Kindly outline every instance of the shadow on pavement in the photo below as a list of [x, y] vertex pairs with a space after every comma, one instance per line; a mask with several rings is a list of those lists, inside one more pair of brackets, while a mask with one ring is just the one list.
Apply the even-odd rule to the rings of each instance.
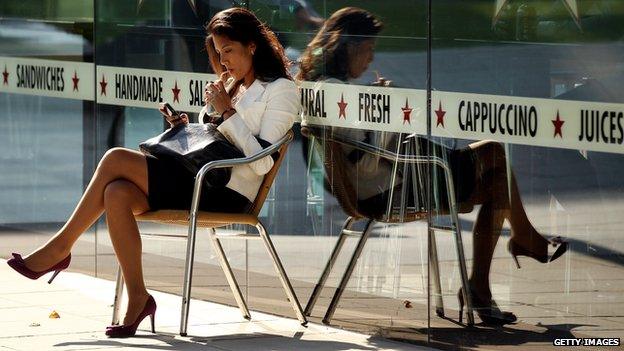
[[[211, 346], [217, 349], [254, 350], [269, 349], [277, 351], [284, 350], [376, 350], [374, 340], [370, 347], [347, 342], [324, 340], [302, 340], [303, 333], [297, 333], [291, 337], [276, 334], [260, 333], [247, 333], [220, 335], [207, 337], [193, 336], [184, 339], [176, 338], [178, 334], [168, 333], [158, 333], [154, 335], [138, 335], [131, 338], [132, 342], [124, 342], [124, 339], [107, 339], [90, 341], [61, 343], [54, 345], [55, 347], [72, 346], [107, 347], [122, 347], [143, 348], [153, 350], [205, 350]], [[154, 344], [155, 340], [164, 344]]]

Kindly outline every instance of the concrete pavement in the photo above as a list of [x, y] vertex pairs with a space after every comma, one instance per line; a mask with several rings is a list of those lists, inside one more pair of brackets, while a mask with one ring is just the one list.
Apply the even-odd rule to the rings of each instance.
[[[434, 350], [429, 348], [411, 345], [328, 327], [311, 323], [307, 328], [300, 326], [297, 320], [284, 318], [252, 311], [252, 321], [245, 321], [237, 308], [199, 300], [192, 300], [188, 337], [178, 336], [180, 303], [179, 296], [160, 292], [151, 291], [158, 304], [156, 319], [156, 334], [150, 334], [147, 319], [142, 323], [136, 337], [125, 339], [109, 339], [104, 334], [104, 327], [110, 323], [114, 282], [96, 278], [78, 273], [62, 272], [50, 286], [43, 279], [32, 281], [20, 276], [9, 268], [3, 260], [0, 265], [0, 281], [3, 287], [0, 293], [0, 350], [93, 350], [102, 349], [145, 350], [368, 350]], [[55, 310], [60, 318], [50, 318]]]

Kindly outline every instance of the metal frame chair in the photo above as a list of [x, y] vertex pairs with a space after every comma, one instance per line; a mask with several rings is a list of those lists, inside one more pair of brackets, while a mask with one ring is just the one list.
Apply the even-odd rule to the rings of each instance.
[[[145, 221], [188, 226], [188, 232], [182, 301], [180, 331], [180, 335], [186, 336], [187, 332], [196, 236], [197, 226], [209, 228], [209, 235], [212, 244], [239, 308], [246, 320], [251, 318], [249, 309], [227, 259], [219, 238], [262, 239], [264, 244], [272, 259], [273, 263], [287, 296], [290, 301], [299, 321], [304, 326], [308, 323], [301, 306], [272, 242], [264, 226], [258, 218], [258, 214], [271, 187], [286, 153], [289, 144], [293, 139], [293, 132], [289, 131], [286, 135], [273, 145], [251, 156], [243, 158], [213, 161], [202, 167], [196, 177], [190, 213], [185, 210], [163, 210], [147, 212], [136, 217], [137, 221]], [[212, 169], [228, 167], [250, 163], [270, 155], [279, 151], [279, 156], [271, 169], [265, 176], [254, 202], [250, 213], [221, 213], [198, 211], [201, 190], [205, 174]], [[253, 226], [258, 230], [258, 235], [244, 233], [233, 235], [218, 235], [214, 229], [231, 224], [239, 224]], [[112, 320], [113, 325], [119, 324], [119, 313], [120, 301], [123, 291], [123, 276], [118, 268]]]
[[[434, 284], [437, 316], [444, 317], [444, 311], [441, 288], [435, 231], [454, 232], [457, 254], [459, 259], [460, 273], [463, 293], [466, 298], [466, 307], [468, 325], [474, 325], [473, 311], [468, 288], [468, 278], [461, 235], [461, 230], [450, 168], [445, 160], [434, 156], [416, 156], [396, 153], [361, 142], [346, 139], [338, 135], [333, 134], [328, 136], [329, 132], [321, 128], [309, 126], [301, 128], [303, 134], [323, 141], [325, 154], [324, 166], [333, 194], [343, 209], [349, 216], [344, 223], [334, 248], [304, 310], [305, 316], [310, 316], [313, 309], [347, 237], [359, 237], [358, 242], [323, 318], [323, 323], [329, 324], [358, 260], [375, 222], [390, 223], [403, 223], [428, 218], [428, 212], [415, 210], [407, 213], [402, 209], [398, 215], [391, 210], [391, 199], [385, 218], [361, 212], [357, 206], [356, 192], [352, 185], [342, 173], [342, 168], [336, 165], [346, 165], [341, 145], [348, 146], [393, 162], [396, 168], [398, 162], [412, 165], [427, 164], [439, 167], [444, 171], [449, 204], [449, 213], [451, 217], [451, 226], [447, 226], [430, 224], [428, 232], [430, 240], [430, 247], [429, 254]], [[358, 220], [365, 220], [364, 231], [357, 231], [351, 229]], [[472, 209], [466, 208], [463, 212], [468, 212]]]

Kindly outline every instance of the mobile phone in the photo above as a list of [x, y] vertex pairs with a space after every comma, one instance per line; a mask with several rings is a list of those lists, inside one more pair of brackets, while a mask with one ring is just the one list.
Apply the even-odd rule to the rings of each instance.
[[163, 107], [166, 112], [166, 114], [164, 114], [168, 121], [172, 121], [178, 119], [180, 116], [179, 112], [174, 109], [168, 102], [164, 102], [166, 103], [163, 103]]

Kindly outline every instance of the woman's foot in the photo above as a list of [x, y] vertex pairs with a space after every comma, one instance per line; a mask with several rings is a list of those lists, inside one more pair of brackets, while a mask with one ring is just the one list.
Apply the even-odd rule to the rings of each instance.
[[125, 316], [123, 320], [123, 325], [129, 325], [134, 323], [137, 319], [145, 307], [147, 302], [151, 296], [146, 292], [136, 296], [129, 296], [127, 308]]
[[[148, 294], [148, 295], [139, 297], [145, 300], [141, 305], [137, 305], [138, 297], [129, 300], [127, 312], [122, 325], [112, 325], [108, 327], [105, 332], [106, 335], [112, 338], [122, 338], [134, 336], [139, 325], [145, 317], [150, 316], [152, 333], [155, 333], [155, 315], [157, 307], [155, 301], [152, 296]], [[135, 314], [136, 312], [136, 316], [132, 316]]]
[[68, 255], [63, 259], [56, 263], [51, 266], [41, 270], [36, 271], [31, 269], [27, 267], [24, 260], [20, 254], [16, 253], [12, 253], [13, 258], [9, 259], [6, 263], [13, 269], [27, 278], [35, 280], [46, 274], [50, 272], [54, 272], [50, 279], [48, 281], [49, 285], [59, 273], [68, 267], [71, 261], [71, 254]]
[[[565, 242], [561, 237], [557, 237], [549, 241], [544, 238], [540, 234], [541, 239], [539, 244], [535, 244], [527, 247], [526, 244], [520, 243], [519, 240], [513, 237], [508, 241], [508, 250], [512, 256], [518, 268], [520, 268], [520, 265], [517, 256], [525, 256], [530, 257], [542, 263], [552, 262], [564, 254], [568, 248], [568, 242]], [[548, 253], [548, 247], [551, 245], [557, 249], [553, 253], [549, 258]]]
[[38, 249], [27, 256], [23, 258], [24, 263], [27, 268], [33, 271], [43, 271], [53, 266], [64, 259], [70, 254], [70, 250], [60, 249], [54, 246], [48, 245]]
[[[490, 325], [495, 325], [499, 326], [515, 322], [517, 318], [512, 312], [502, 311], [499, 309], [496, 303], [491, 297], [491, 292], [487, 289], [477, 290], [473, 283], [469, 282], [469, 290], [473, 311], [477, 313], [483, 324]], [[460, 324], [462, 322], [463, 308], [465, 301], [462, 289], [458, 290], [458, 299], [460, 308], [459, 317]]]

